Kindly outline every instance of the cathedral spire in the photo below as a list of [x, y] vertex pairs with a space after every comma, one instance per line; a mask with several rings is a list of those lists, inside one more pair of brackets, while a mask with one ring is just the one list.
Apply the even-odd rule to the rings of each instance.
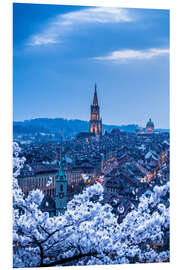
[[57, 180], [63, 179], [61, 178], [65, 176], [63, 169], [62, 160], [62, 136], [61, 134], [60, 141], [60, 153], [59, 166], [59, 170], [57, 176]]
[[95, 86], [94, 93], [93, 102], [91, 106], [91, 113], [90, 117], [89, 130], [90, 134], [94, 136], [101, 135], [102, 133], [102, 119], [100, 117], [100, 109], [98, 104], [97, 91], [96, 84], [95, 82]]
[[98, 106], [98, 102], [97, 95], [96, 82], [95, 85], [95, 89], [94, 93], [93, 104], [94, 106]]

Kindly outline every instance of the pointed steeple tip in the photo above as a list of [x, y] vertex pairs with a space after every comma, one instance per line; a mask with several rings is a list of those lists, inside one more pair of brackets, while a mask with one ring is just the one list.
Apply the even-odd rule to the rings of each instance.
[[62, 176], [64, 177], [65, 174], [63, 168], [63, 155], [62, 157], [63, 153], [62, 155], [63, 149], [63, 141], [62, 130], [60, 133], [60, 144], [59, 159], [59, 169], [57, 174], [57, 178], [59, 181]]
[[97, 86], [95, 82], [94, 98], [93, 99], [93, 105], [98, 106], [97, 92]]

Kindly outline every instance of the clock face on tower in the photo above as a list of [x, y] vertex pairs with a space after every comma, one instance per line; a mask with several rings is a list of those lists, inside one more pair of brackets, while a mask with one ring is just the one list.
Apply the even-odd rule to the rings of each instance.
[[59, 197], [60, 199], [64, 198], [64, 193], [59, 193]]

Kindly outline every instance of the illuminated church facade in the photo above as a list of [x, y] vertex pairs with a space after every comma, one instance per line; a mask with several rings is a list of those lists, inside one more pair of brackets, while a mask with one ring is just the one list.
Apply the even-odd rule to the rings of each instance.
[[152, 118], [150, 118], [146, 125], [146, 132], [149, 133], [154, 133], [154, 128], [155, 130], [154, 124], [151, 119]]
[[96, 85], [95, 83], [95, 88], [94, 93], [93, 102], [90, 109], [91, 109], [89, 125], [89, 131], [90, 135], [97, 136], [101, 136], [102, 134], [102, 118], [100, 118], [100, 108], [98, 104], [97, 89]]

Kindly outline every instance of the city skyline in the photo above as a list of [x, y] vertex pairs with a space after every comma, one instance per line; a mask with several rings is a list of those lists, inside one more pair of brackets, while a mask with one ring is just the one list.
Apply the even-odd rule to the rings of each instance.
[[169, 10], [155, 10], [88, 7], [50, 5], [14, 4], [14, 46], [13, 50], [14, 56], [14, 77], [13, 81], [14, 95], [14, 121], [21, 121], [40, 117], [55, 118], [77, 119], [89, 121], [91, 104], [95, 82], [97, 85], [98, 97], [103, 123], [116, 125], [137, 124], [144, 127], [150, 117], [157, 128], [169, 128]]

